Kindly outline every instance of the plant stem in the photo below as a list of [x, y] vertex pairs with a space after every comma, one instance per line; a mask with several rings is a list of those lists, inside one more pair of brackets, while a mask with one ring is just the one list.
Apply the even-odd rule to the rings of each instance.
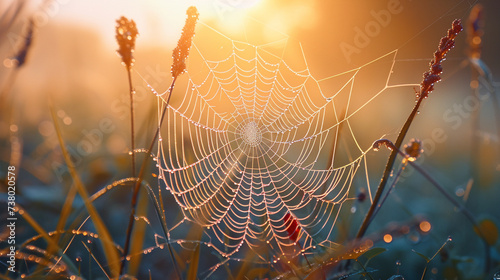
[[466, 218], [471, 222], [475, 230], [483, 242], [485, 246], [486, 255], [485, 256], [485, 272], [489, 271], [490, 265], [490, 247], [486, 239], [478, 225], [474, 216], [465, 206], [460, 203], [446, 191], [443, 187], [420, 166], [413, 162], [408, 163], [414, 168], [421, 174], [439, 190], [459, 211], [463, 213]]
[[136, 177], [136, 172], [135, 153], [135, 141], [134, 137], [135, 133], [134, 128], [134, 91], [132, 83], [131, 73], [131, 69], [127, 68], [129, 86], [130, 96], [130, 106], [131, 126], [131, 146], [132, 166], [132, 177]]
[[[495, 117], [497, 134], [497, 139], [499, 139], [500, 141], [500, 105], [495, 88], [494, 88], [492, 84], [489, 88], [489, 91], [492, 97], [493, 108]], [[497, 152], [500, 156], [500, 148], [497, 147]]]
[[363, 276], [367, 275], [371, 280], [374, 280], [370, 273], [367, 270], [358, 259], [355, 259], [355, 260], [361, 267], [363, 271], [364, 271]]
[[[470, 221], [478, 235], [484, 243], [485, 247], [486, 254], [485, 261], [485, 272], [489, 271], [490, 263], [490, 254], [489, 245], [486, 238], [479, 227], [475, 218], [471, 212], [463, 205], [459, 202], [452, 196], [427, 172], [423, 168], [412, 161], [407, 160], [406, 162], [415, 169], [422, 175], [444, 195], [448, 201], [450, 201], [459, 211], [463, 213], [466, 218]], [[383, 143], [390, 149], [394, 152], [394, 151], [399, 154], [405, 158], [408, 156], [401, 151], [390, 141], [386, 139], [382, 139], [376, 142]]]
[[[129, 220], [124, 248], [123, 258], [120, 270], [120, 274], [122, 276], [126, 261], [126, 258], [128, 254], [131, 235], [134, 224], [135, 218], [134, 220], [135, 215], [137, 200], [140, 188], [144, 175], [148, 159], [159, 135], [161, 126], [163, 122], [166, 112], [167, 107], [169, 103], [175, 83], [177, 78], [175, 77], [172, 82], [169, 91], [167, 99], [163, 106], [159, 123], [154, 136], [147, 151], [142, 163], [133, 192], [131, 204], [131, 214], [130, 212]], [[170, 242], [167, 242], [167, 246], [174, 265], [175, 270], [179, 279], [182, 279], [182, 276], [178, 268], [170, 246]]]
[[441, 246], [431, 258], [426, 261], [426, 266], [424, 268], [423, 273], [421, 279], [422, 280], [424, 280], [424, 278], [426, 274], [428, 267], [429, 264], [443, 249], [451, 240], [449, 237], [446, 242]]
[[440, 73], [441, 75], [443, 69], [441, 63], [445, 60], [447, 52], [454, 47], [456, 37], [463, 29], [460, 19], [457, 19], [452, 22], [452, 27], [448, 31], [446, 36], [442, 37], [437, 50], [434, 54], [434, 58], [430, 61], [430, 70], [424, 73], [422, 82], [420, 85], [420, 90], [416, 104], [399, 133], [399, 134], [395, 143], [395, 149], [392, 150], [387, 163], [380, 183], [377, 190], [371, 206], [357, 234], [356, 238], [358, 239], [362, 238], [371, 222], [372, 217], [386, 185], [397, 155], [397, 151], [400, 147], [418, 111], [423, 100], [433, 91], [435, 83], [441, 80]]
[[[471, 159], [472, 163], [471, 170], [471, 175], [473, 179], [478, 181], [479, 185], [481, 178], [479, 175], [479, 170], [481, 170], [480, 151], [480, 138], [479, 134], [480, 126], [480, 122], [481, 102], [478, 102], [478, 106], [472, 111], [471, 116], [471, 128], [472, 132], [471, 139]], [[470, 85], [471, 91], [471, 96], [476, 99], [479, 95], [479, 88], [478, 73], [476, 69], [472, 69], [471, 74], [471, 81]]]
[[396, 183], [398, 182], [400, 177], [406, 166], [406, 163], [404, 163], [399, 169], [399, 170], [394, 179], [391, 185], [382, 200], [377, 207], [372, 216], [372, 220], [373, 220], [390, 194], [395, 187]]
[[378, 187], [372, 203], [356, 236], [357, 239], [361, 239], [364, 235], [366, 231], [372, 220], [372, 217], [377, 207], [389, 178], [389, 176], [392, 170], [398, 151], [401, 146], [408, 131], [410, 126], [418, 112], [421, 104], [425, 96], [422, 94], [416, 103], [413, 109], [402, 128], [394, 145], [395, 145], [396, 149], [393, 149], [391, 152], [384, 171], [383, 176]]

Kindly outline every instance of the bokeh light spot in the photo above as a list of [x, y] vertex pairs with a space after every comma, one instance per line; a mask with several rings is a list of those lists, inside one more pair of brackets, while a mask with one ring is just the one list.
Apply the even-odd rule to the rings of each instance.
[[423, 232], [429, 232], [431, 229], [431, 224], [427, 221], [422, 221], [419, 225], [420, 230]]
[[388, 234], [385, 234], [383, 238], [384, 242], [389, 243], [391, 243], [393, 239], [392, 235]]

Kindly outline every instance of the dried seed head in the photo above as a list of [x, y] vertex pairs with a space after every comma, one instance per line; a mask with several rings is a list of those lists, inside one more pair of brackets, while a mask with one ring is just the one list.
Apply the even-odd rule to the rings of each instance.
[[129, 21], [126, 17], [122, 16], [121, 18], [117, 20], [116, 33], [116, 39], [120, 48], [117, 51], [121, 58], [124, 65], [129, 69], [133, 66], [134, 61], [133, 54], [135, 46], [135, 41], [138, 34], [138, 30], [137, 30], [135, 22], [132, 20]]
[[357, 195], [356, 199], [360, 202], [364, 202], [367, 196], [365, 191], [363, 188]]
[[409, 143], [404, 146], [404, 152], [408, 157], [407, 159], [412, 162], [416, 160], [423, 152], [423, 145], [421, 141], [417, 139], [411, 139]]
[[185, 72], [186, 68], [186, 59], [188, 58], [194, 32], [196, 24], [199, 14], [196, 7], [192, 6], [187, 9], [187, 18], [180, 38], [176, 47], [173, 52], [173, 62], [171, 68], [171, 73], [174, 78]]
[[28, 24], [28, 29], [25, 36], [24, 41], [19, 49], [17, 53], [14, 57], [12, 57], [13, 66], [19, 68], [23, 66], [25, 64], [28, 52], [31, 46], [32, 42], [34, 29], [34, 24], [35, 26], [33, 19], [31, 19]]
[[482, 37], [484, 33], [483, 29], [484, 25], [484, 17], [483, 6], [480, 4], [476, 4], [472, 9], [470, 13], [467, 25], [468, 40], [469, 46], [469, 57], [475, 59], [479, 59], [481, 55], [481, 49]]
[[430, 63], [430, 70], [424, 73], [422, 82], [420, 86], [420, 90], [417, 94], [417, 99], [423, 98], [427, 98], [429, 94], [433, 91], [435, 83], [441, 80], [440, 74], [441, 74], [443, 69], [441, 63], [445, 60], [447, 52], [453, 48], [455, 44], [455, 38], [463, 29], [461, 22], [459, 19], [453, 21], [452, 26], [448, 31], [445, 37], [441, 38], [440, 42], [438, 46], [438, 50], [434, 53], [434, 57]]

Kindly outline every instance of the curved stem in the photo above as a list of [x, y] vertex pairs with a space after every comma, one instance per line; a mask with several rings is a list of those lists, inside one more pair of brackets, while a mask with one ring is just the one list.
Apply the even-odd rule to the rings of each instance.
[[[120, 274], [122, 274], [126, 263], [126, 258], [128, 254], [131, 235], [134, 224], [137, 199], [142, 182], [145, 172], [147, 164], [148, 159], [159, 135], [161, 126], [165, 117], [167, 107], [169, 103], [175, 83], [177, 78], [175, 77], [173, 80], [169, 89], [168, 97], [162, 109], [161, 116], [159, 123], [154, 136], [147, 151], [142, 163], [133, 192], [131, 204], [131, 212], [129, 217], [129, 221], [127, 229], [126, 239], [124, 249], [124, 256], [121, 265]], [[182, 279], [182, 275], [177, 265], [169, 242], [167, 242], [167, 248], [168, 246], [170, 256], [172, 259], [176, 273], [179, 279]], [[166, 238], [169, 239], [168, 235]]]
[[371, 218], [373, 220], [389, 196], [392, 191], [395, 187], [397, 182], [398, 182], [401, 175], [405, 168], [407, 163], [405, 162], [399, 169], [393, 181], [385, 195], [381, 201], [378, 205]]
[[393, 149], [391, 152], [384, 171], [383, 176], [380, 182], [375, 195], [373, 199], [373, 203], [370, 207], [356, 236], [357, 239], [361, 239], [366, 232], [372, 220], [372, 217], [382, 196], [384, 190], [390, 176], [398, 151], [401, 146], [408, 131], [410, 126], [418, 112], [421, 104], [424, 98], [424, 95], [421, 95], [416, 104], [399, 133], [398, 137], [394, 145], [395, 145], [396, 149]]
[[464, 215], [471, 223], [476, 232], [484, 243], [486, 255], [485, 256], [485, 272], [489, 271], [490, 265], [490, 258], [491, 260], [490, 251], [490, 247], [475, 218], [471, 212], [463, 205], [460, 203], [452, 196], [432, 177], [420, 166], [413, 162], [408, 163], [414, 168], [421, 174], [439, 190], [458, 210], [464, 214]]
[[[485, 250], [486, 254], [485, 259], [485, 272], [489, 271], [490, 265], [490, 258], [491, 260], [489, 245], [486, 238], [482, 232], [473, 214], [463, 205], [447, 192], [443, 186], [442, 186], [426, 171], [423, 168], [412, 161], [406, 160], [407, 163], [415, 169], [422, 175], [444, 195], [448, 201], [449, 201], [470, 221], [474, 228], [477, 233], [483, 242], [485, 246]], [[396, 147], [390, 140], [385, 139], [381, 139], [377, 141], [373, 144], [377, 147], [384, 144], [390, 149], [405, 158], [409, 157]]]
[[419, 109], [422, 102], [434, 88], [435, 83], [441, 80], [440, 75], [443, 69], [441, 63], [446, 58], [446, 54], [454, 47], [456, 37], [463, 29], [460, 19], [457, 19], [452, 22], [452, 27], [448, 31], [446, 36], [442, 38], [439, 44], [438, 49], [434, 54], [434, 58], [430, 61], [430, 70], [424, 73], [422, 82], [420, 85], [420, 90], [416, 104], [399, 133], [395, 145], [396, 149], [392, 150], [387, 163], [380, 183], [377, 190], [371, 206], [357, 234], [356, 238], [359, 239], [363, 237], [371, 221], [372, 217], [386, 185], [397, 155], [397, 151], [400, 147]]

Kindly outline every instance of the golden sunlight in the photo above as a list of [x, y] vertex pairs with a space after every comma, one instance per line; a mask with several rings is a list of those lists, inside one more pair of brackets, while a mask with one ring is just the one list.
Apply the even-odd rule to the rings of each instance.
[[[144, 1], [138, 6], [135, 1], [127, 0], [120, 1], [116, 0], [104, 1], [89, 0], [84, 2], [76, 1], [71, 1], [61, 4], [54, 2], [59, 7], [48, 7], [47, 9], [62, 11], [57, 14], [57, 18], [69, 22], [88, 24], [87, 27], [93, 27], [101, 33], [103, 38], [113, 38], [114, 29], [102, 27], [110, 25], [110, 19], [119, 17], [123, 15], [134, 19], [139, 29], [141, 40], [156, 45], [175, 44], [182, 28], [184, 22], [186, 9], [190, 6], [196, 6], [200, 14], [200, 20], [214, 25], [223, 32], [239, 30], [244, 26], [245, 21], [251, 13], [266, 8], [261, 5], [262, 0], [240, 0], [224, 1], [220, 0], [208, 1], [195, 0], [185, 1], [166, 1], [150, 0]], [[113, 39], [106, 43], [114, 44]]]
[[373, 279], [433, 278], [500, 279], [500, 212], [496, 206], [500, 191], [500, 63], [499, 19], [492, 11], [500, 11], [500, 1], [469, 1], [441, 0], [437, 6], [432, 0], [337, 1], [263, 0], [0, 0], [0, 210], [0, 218], [10, 224], [0, 233], [10, 246], [0, 249], [0, 275], [7, 279], [245, 279], [329, 279], [362, 277]]

